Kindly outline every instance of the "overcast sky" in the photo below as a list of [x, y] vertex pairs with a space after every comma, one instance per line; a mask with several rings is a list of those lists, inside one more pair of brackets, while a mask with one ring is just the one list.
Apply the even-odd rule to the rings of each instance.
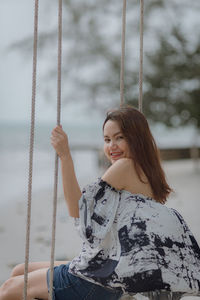
[[[14, 42], [33, 35], [34, 0], [1, 0], [0, 3], [0, 65], [0, 99], [1, 103], [0, 116], [0, 121], [29, 121], [30, 117], [32, 80], [32, 52], [29, 56], [23, 57], [23, 52], [19, 50], [8, 51], [9, 46]], [[36, 105], [36, 117], [38, 121], [44, 120], [42, 121], [55, 120], [56, 118], [56, 98], [55, 101], [55, 106], [49, 103], [47, 104], [40, 94], [38, 88], [37, 92]], [[80, 103], [76, 106], [72, 105], [62, 109], [62, 114], [65, 120], [74, 121], [74, 111], [78, 117], [79, 120], [94, 120], [99, 119], [99, 114], [93, 115], [93, 117], [90, 113], [86, 114], [86, 108]], [[49, 0], [40, 1], [39, 33], [47, 26], [49, 26], [49, 13], [47, 9], [47, 4]], [[196, 18], [192, 18], [188, 13], [187, 18], [184, 16], [184, 24], [187, 30]], [[51, 25], [57, 21], [57, 12], [55, 12], [55, 20], [51, 20]], [[42, 84], [38, 77], [38, 85]], [[195, 37], [194, 32], [192, 37]]]
[[28, 105], [28, 99], [30, 99], [30, 81], [31, 73], [30, 64], [28, 61], [25, 66], [19, 54], [8, 50], [8, 48], [11, 43], [28, 35], [32, 32], [32, 5], [32, 1], [20, 0], [16, 1], [10, 0], [1, 0], [0, 5], [0, 24], [1, 32], [0, 55], [0, 97], [1, 101], [0, 118], [2, 120], [21, 120], [27, 119]]
[[[19, 121], [29, 121], [30, 117], [31, 102], [32, 74], [32, 53], [24, 58], [22, 52], [14, 50], [8, 50], [9, 46], [14, 42], [33, 35], [33, 25], [34, 1], [20, 0], [0, 0], [0, 34], [1, 38], [0, 47], [0, 99], [1, 103], [0, 116], [0, 120], [12, 122]], [[56, 105], [47, 104], [41, 96], [38, 90], [36, 101], [36, 117], [37, 121], [49, 121], [56, 120]], [[74, 118], [74, 112], [75, 110], [79, 121], [86, 121], [87, 115], [85, 112], [84, 106], [79, 103], [79, 106], [70, 105], [62, 109], [62, 114], [67, 121], [73, 122]], [[39, 32], [43, 24], [44, 18], [40, 14], [39, 23]], [[43, 6], [47, 0], [42, 0], [40, 3], [40, 12], [43, 12]], [[90, 121], [98, 119], [98, 112], [97, 115], [90, 116]], [[38, 85], [42, 83], [38, 81]], [[57, 12], [54, 16], [57, 17]]]

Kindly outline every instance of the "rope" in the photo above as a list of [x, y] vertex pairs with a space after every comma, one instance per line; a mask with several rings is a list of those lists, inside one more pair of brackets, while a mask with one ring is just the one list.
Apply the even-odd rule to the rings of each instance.
[[28, 191], [27, 212], [26, 233], [25, 255], [25, 259], [24, 280], [24, 292], [23, 296], [25, 300], [27, 299], [28, 273], [29, 256], [30, 242], [30, 233], [31, 213], [32, 191], [32, 184], [33, 162], [33, 158], [34, 140], [35, 118], [35, 110], [36, 88], [36, 79], [37, 57], [37, 52], [38, 30], [38, 0], [35, 0], [34, 24], [34, 32], [33, 53], [33, 63], [32, 84], [32, 97], [31, 118], [30, 140], [29, 153], [29, 166], [28, 187]]
[[140, 0], [140, 62], [139, 79], [139, 98], [138, 103], [139, 111], [142, 112], [143, 92], [143, 36], [144, 31], [143, 27], [144, 23], [144, 0]]
[[125, 45], [126, 27], [126, 0], [123, 0], [123, 4], [122, 21], [122, 38], [121, 55], [121, 63], [120, 80], [120, 105], [122, 106], [124, 102], [124, 70], [125, 52]]
[[[51, 256], [50, 269], [50, 290], [49, 299], [51, 300], [53, 299], [52, 295], [53, 287], [53, 278], [54, 266], [55, 246], [56, 225], [57, 200], [58, 179], [58, 156], [56, 152], [55, 157], [55, 162], [54, 183], [54, 188], [53, 209], [52, 230]], [[57, 0], [59, 1], [58, 16], [58, 68], [57, 73], [58, 71], [57, 82], [57, 125], [60, 125], [61, 104], [61, 71], [62, 51], [62, 0]]]

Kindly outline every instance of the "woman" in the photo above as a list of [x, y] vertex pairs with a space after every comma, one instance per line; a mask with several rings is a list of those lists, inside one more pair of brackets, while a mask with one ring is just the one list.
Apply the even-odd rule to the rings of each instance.
[[[51, 142], [60, 157], [61, 162], [64, 193], [70, 216], [75, 219], [75, 224], [83, 241], [81, 253], [69, 263], [63, 262], [55, 262], [53, 298], [57, 300], [78, 299], [119, 299], [124, 294], [135, 294], [139, 292], [149, 296], [161, 295], [161, 290], [168, 297], [171, 290], [178, 298], [185, 293], [198, 293], [200, 289], [200, 250], [193, 236], [179, 213], [172, 209], [167, 208], [164, 204], [171, 190], [166, 181], [160, 162], [159, 153], [145, 117], [137, 110], [127, 105], [108, 113], [103, 125], [104, 143], [104, 152], [111, 164], [102, 177], [81, 191], [76, 177], [68, 143], [68, 138], [61, 126], [57, 126], [52, 132]], [[29, 264], [29, 271], [28, 299], [37, 298], [48, 299], [49, 271], [49, 262], [44, 262]], [[0, 288], [0, 300], [17, 300], [22, 298], [24, 265], [19, 265], [13, 270], [11, 278]]]

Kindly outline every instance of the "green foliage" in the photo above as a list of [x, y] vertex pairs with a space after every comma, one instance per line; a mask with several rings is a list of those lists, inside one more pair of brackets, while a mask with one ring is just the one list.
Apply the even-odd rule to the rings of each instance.
[[171, 32], [171, 38], [162, 35], [160, 38], [160, 44], [158, 49], [152, 54], [148, 56], [148, 60], [151, 65], [151, 70], [145, 77], [145, 82], [148, 86], [148, 90], [144, 94], [144, 111], [153, 121], [161, 121], [170, 126], [176, 126], [189, 124], [193, 124], [199, 128], [200, 128], [200, 43], [197, 43], [192, 49], [181, 30], [181, 28], [174, 26]]
[[[144, 66], [144, 112], [150, 120], [162, 122], [169, 126], [175, 126], [192, 123], [200, 129], [200, 103], [199, 99], [200, 89], [200, 35], [194, 29], [200, 25], [197, 12], [200, 7], [199, 0], [193, 0], [188, 4], [188, 0], [174, 0], [170, 1], [158, 0], [149, 0], [145, 2]], [[63, 0], [63, 93], [66, 103], [73, 101], [84, 101], [95, 108], [104, 111], [109, 107], [119, 105], [120, 93], [119, 88], [121, 45], [121, 31], [122, 1], [110, 0], [93, 1], [89, 0]], [[139, 0], [135, 1], [127, 1], [126, 59], [125, 72], [125, 95], [126, 101], [137, 106], [138, 92], [139, 48]], [[40, 48], [39, 56], [48, 61], [48, 69], [45, 75], [46, 92], [49, 100], [56, 83], [56, 46], [57, 32], [55, 27], [46, 32], [40, 32], [39, 44]], [[56, 19], [57, 0], [48, 4], [49, 19]], [[193, 19], [193, 15], [196, 20], [187, 32], [184, 32], [187, 18]], [[19, 44], [25, 48], [30, 49], [30, 40]], [[51, 16], [49, 7], [51, 3], [52, 7]], [[51, 53], [52, 59], [47, 54]]]

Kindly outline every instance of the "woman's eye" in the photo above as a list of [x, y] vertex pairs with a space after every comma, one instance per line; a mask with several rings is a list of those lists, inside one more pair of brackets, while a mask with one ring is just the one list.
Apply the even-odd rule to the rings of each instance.
[[123, 136], [118, 136], [117, 139], [123, 139]]
[[104, 139], [105, 144], [106, 143], [109, 143], [111, 141], [108, 139]]

